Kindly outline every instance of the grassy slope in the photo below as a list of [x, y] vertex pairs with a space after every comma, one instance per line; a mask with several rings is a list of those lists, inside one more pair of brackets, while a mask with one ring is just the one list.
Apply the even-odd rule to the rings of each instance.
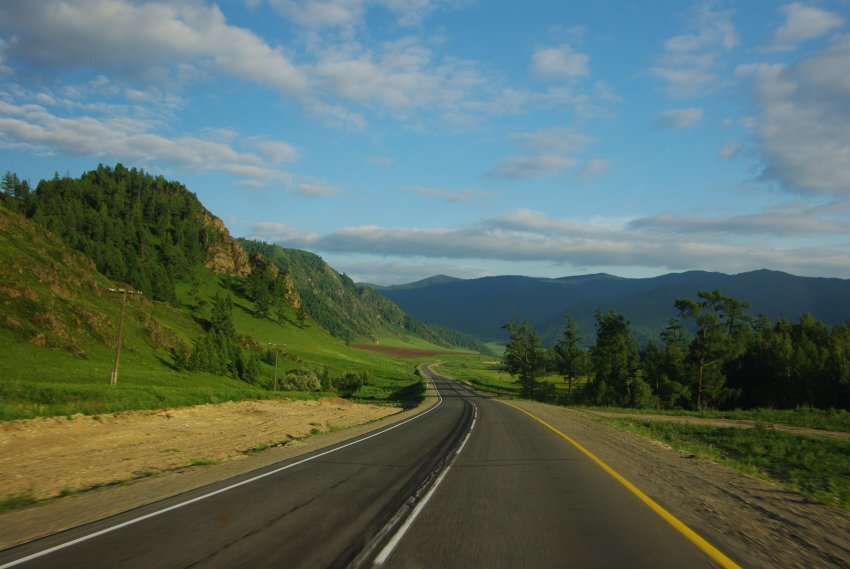
[[[62, 245], [57, 238], [18, 215], [0, 208], [0, 343], [0, 420], [47, 415], [64, 415], [81, 412], [90, 414], [284, 395], [229, 378], [174, 370], [170, 348], [181, 342], [189, 343], [204, 332], [188, 307], [188, 285], [178, 285], [178, 306], [174, 306], [134, 296], [128, 298], [118, 386], [107, 386], [113, 359], [120, 305], [119, 298], [107, 290], [115, 285], [97, 272], [86, 258]], [[304, 364], [316, 368], [327, 365], [333, 377], [349, 371], [369, 372], [371, 382], [358, 394], [373, 400], [401, 399], [410, 396], [410, 386], [418, 382], [409, 363], [351, 348], [310, 322], [303, 329], [297, 326], [294, 312], [287, 313], [284, 325], [255, 317], [252, 303], [242, 298], [235, 298], [234, 318], [238, 333], [254, 336], [261, 345], [268, 342], [283, 344], [279, 373]], [[222, 288], [221, 277], [199, 267], [202, 283], [202, 296], [208, 300], [196, 316], [208, 317], [209, 301]], [[260, 384], [271, 384], [273, 367], [262, 363]], [[302, 397], [313, 394], [286, 394]]]
[[[285, 313], [283, 323], [267, 318], [254, 318], [255, 307], [249, 300], [234, 295], [234, 323], [239, 333], [249, 335], [266, 348], [277, 343], [279, 351], [278, 378], [282, 377], [288, 369], [307, 366], [317, 370], [327, 367], [332, 377], [337, 377], [349, 372], [368, 372], [371, 385], [365, 387], [357, 394], [362, 398], [380, 400], [393, 398], [393, 394], [418, 380], [412, 374], [412, 368], [406, 362], [350, 347], [308, 319], [303, 327], [299, 326], [295, 311], [288, 307]], [[225, 291], [221, 277], [200, 268], [202, 286], [201, 295], [207, 299], [207, 304], [196, 312], [202, 318], [209, 318], [210, 301], [218, 291]], [[177, 285], [178, 300], [189, 310], [191, 304], [186, 283]], [[273, 367], [264, 365], [262, 382], [268, 385], [272, 382]]]

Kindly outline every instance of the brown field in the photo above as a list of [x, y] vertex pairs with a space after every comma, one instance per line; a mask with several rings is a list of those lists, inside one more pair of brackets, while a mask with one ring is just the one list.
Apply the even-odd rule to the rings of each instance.
[[397, 357], [414, 359], [432, 357], [439, 354], [458, 353], [448, 350], [440, 350], [413, 348], [403, 347], [368, 344], [352, 344], [351, 346], [358, 349], [367, 350]]

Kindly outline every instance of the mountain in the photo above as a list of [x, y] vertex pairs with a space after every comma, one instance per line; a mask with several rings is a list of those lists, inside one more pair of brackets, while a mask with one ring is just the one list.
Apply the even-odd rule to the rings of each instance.
[[562, 332], [564, 315], [570, 314], [577, 322], [587, 341], [595, 337], [594, 311], [613, 309], [625, 314], [637, 336], [643, 340], [656, 338], [669, 319], [675, 317], [674, 300], [681, 297], [696, 298], [698, 291], [720, 289], [722, 293], [750, 302], [749, 314], [764, 314], [771, 318], [787, 317], [793, 320], [806, 312], [829, 325], [850, 319], [850, 279], [800, 277], [771, 270], [758, 270], [734, 275], [701, 271], [691, 271], [640, 279], [623, 278], [605, 274], [584, 275], [550, 279], [515, 276], [488, 277], [468, 280], [439, 281], [421, 286], [397, 286], [376, 290], [397, 304], [409, 314], [426, 322], [438, 323], [470, 334], [483, 341], [504, 341], [506, 335], [501, 326], [512, 319], [527, 320], [542, 334], [545, 343], [552, 344]]
[[359, 286], [370, 288], [374, 290], [399, 290], [419, 288], [450, 282], [455, 282], [462, 279], [445, 275], [436, 275], [422, 280], [407, 284], [386, 286], [367, 283], [360, 283]]
[[429, 326], [410, 317], [395, 304], [370, 288], [356, 285], [351, 278], [334, 270], [319, 256], [309, 252], [286, 248], [256, 240], [238, 239], [239, 243], [250, 253], [259, 253], [270, 260], [281, 271], [292, 279], [293, 285], [314, 320], [337, 337], [350, 341], [356, 338], [366, 338], [376, 342], [380, 333], [404, 330], [437, 345], [463, 347], [480, 352], [488, 353], [488, 348], [471, 336], [440, 326]]
[[[279, 348], [281, 377], [294, 368], [309, 368], [331, 379], [350, 372], [369, 373], [372, 382], [359, 396], [407, 398], [404, 386], [416, 380], [408, 364], [348, 346], [349, 341], [448, 349], [484, 349], [477, 340], [443, 327], [422, 324], [373, 291], [360, 288], [313, 254], [234, 239], [221, 221], [205, 209], [194, 194], [179, 183], [120, 165], [101, 166], [76, 178], [58, 176], [12, 194], [0, 194], [0, 370], [0, 419], [76, 412], [84, 400], [87, 412], [195, 403], [232, 398], [260, 397], [275, 384], [275, 345]], [[100, 392], [113, 364], [119, 323], [123, 317], [120, 391]], [[121, 295], [116, 289], [140, 291], [141, 295]], [[138, 391], [127, 400], [128, 388]]]

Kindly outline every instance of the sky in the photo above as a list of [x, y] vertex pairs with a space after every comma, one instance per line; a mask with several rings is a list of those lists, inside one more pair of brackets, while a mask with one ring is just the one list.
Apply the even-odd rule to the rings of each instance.
[[463, 278], [505, 274], [553, 277], [604, 272], [626, 277], [643, 277], [695, 269], [736, 273], [765, 268], [799, 275], [850, 278], [850, 0], [779, 2], [560, 0], [249, 0], [144, 2], [132, 0], [4, 0], [0, 5], [0, 168], [34, 184], [57, 173], [75, 177], [102, 164], [122, 163], [185, 184], [234, 234], [312, 251], [357, 281], [398, 285], [441, 273]]

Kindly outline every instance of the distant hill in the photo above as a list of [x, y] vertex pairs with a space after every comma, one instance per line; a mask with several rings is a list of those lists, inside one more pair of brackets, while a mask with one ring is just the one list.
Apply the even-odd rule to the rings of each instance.
[[458, 278], [444, 275], [436, 275], [422, 280], [407, 284], [386, 286], [367, 283], [361, 283], [360, 286], [366, 287], [375, 290], [401, 290], [418, 288], [463, 280]]
[[577, 321], [587, 340], [595, 337], [594, 311], [614, 309], [624, 314], [641, 340], [656, 338], [669, 319], [676, 316], [674, 300], [681, 297], [696, 298], [698, 291], [720, 289], [723, 293], [750, 302], [749, 314], [764, 314], [771, 318], [787, 317], [795, 319], [806, 312], [829, 325], [850, 319], [850, 279], [800, 277], [771, 270], [759, 270], [735, 275], [712, 272], [692, 271], [641, 279], [622, 278], [606, 274], [585, 275], [550, 279], [515, 276], [503, 276], [466, 280], [441, 280], [422, 286], [403, 285], [376, 289], [413, 316], [426, 322], [438, 323], [470, 334], [483, 341], [503, 341], [507, 336], [500, 326], [512, 319], [527, 320], [539, 331], [547, 344], [553, 343], [563, 330], [563, 318], [568, 313]]
[[358, 338], [368, 338], [374, 341], [379, 334], [404, 330], [437, 345], [463, 347], [479, 352], [488, 352], [488, 348], [474, 337], [440, 326], [426, 325], [409, 316], [394, 303], [370, 288], [357, 286], [348, 276], [337, 272], [320, 257], [312, 253], [253, 240], [239, 239], [239, 243], [250, 253], [260, 253], [274, 263], [280, 271], [292, 278], [294, 287], [313, 319], [334, 335], [348, 341]]

